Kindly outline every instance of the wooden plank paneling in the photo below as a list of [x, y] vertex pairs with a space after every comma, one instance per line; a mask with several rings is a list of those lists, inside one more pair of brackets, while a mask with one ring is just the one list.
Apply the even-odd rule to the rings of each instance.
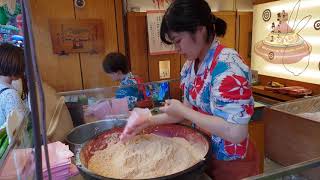
[[149, 80], [148, 69], [148, 55], [147, 34], [146, 13], [128, 12], [127, 15], [127, 27], [128, 37], [129, 57], [131, 65], [131, 71], [136, 75], [140, 76], [146, 82], [150, 81]]
[[[180, 54], [175, 54], [161, 55], [153, 56], [149, 55], [147, 30], [146, 13], [129, 12], [127, 15], [128, 41], [129, 51], [129, 55], [131, 62], [131, 68], [133, 73], [142, 77], [146, 81], [157, 81], [161, 80], [159, 73], [159, 61], [170, 60], [170, 75], [171, 73], [170, 79], [180, 79], [180, 68], [181, 64], [180, 59]], [[177, 82], [170, 83], [170, 93], [172, 98], [181, 99], [181, 91], [179, 87], [179, 81], [175, 81]]]
[[124, 30], [124, 26], [123, 9], [123, 1], [121, 0], [114, 0], [115, 4], [116, 22], [117, 32], [119, 52], [126, 54], [125, 45], [125, 39], [124, 34], [125, 36]]
[[[159, 66], [159, 61], [169, 60], [170, 62], [170, 79], [179, 79], [180, 77], [180, 55], [178, 54], [170, 54], [166, 55], [150, 56], [149, 57], [149, 77], [150, 81], [160, 81]], [[171, 98], [180, 99], [181, 97], [181, 91], [179, 87], [179, 81], [175, 82], [170, 83], [170, 92]]]
[[159, 61], [170, 60], [170, 79], [175, 79], [180, 77], [180, 55], [178, 54], [167, 54], [169, 55], [165, 55], [149, 56], [149, 77], [150, 81], [158, 81], [162, 79], [160, 79], [159, 70]]
[[218, 17], [224, 20], [227, 24], [227, 30], [225, 35], [223, 38], [219, 38], [221, 43], [225, 46], [229, 48], [236, 48], [236, 12], [230, 11], [223, 11], [219, 12], [214, 12], [213, 14]]
[[239, 12], [238, 15], [238, 19], [237, 17], [238, 22], [237, 31], [238, 31], [237, 35], [238, 45], [237, 50], [240, 55], [243, 59], [246, 64], [250, 67], [251, 65], [251, 52], [252, 32], [252, 21], [253, 13], [251, 12]]
[[107, 86], [119, 84], [117, 82], [113, 82], [104, 72], [102, 67], [102, 63], [103, 59], [107, 53], [114, 52], [118, 52], [118, 44], [116, 23], [115, 8], [114, 0], [91, 0], [86, 2], [86, 7], [79, 9], [80, 8], [75, 8], [76, 19], [97, 18], [103, 20], [104, 24], [105, 53], [94, 54], [84, 53], [80, 53], [80, 58], [82, 71], [82, 75], [84, 88], [91, 88]]
[[48, 21], [50, 17], [51, 18], [69, 18], [74, 19], [73, 1], [58, 0], [52, 1], [34, 0], [29, 1], [31, 5], [32, 19], [32, 25], [36, 47], [38, 64], [39, 66], [42, 79], [59, 91], [73, 90], [82, 89], [81, 76], [80, 65], [79, 61], [78, 54], [70, 54], [66, 56], [60, 56], [53, 54]]

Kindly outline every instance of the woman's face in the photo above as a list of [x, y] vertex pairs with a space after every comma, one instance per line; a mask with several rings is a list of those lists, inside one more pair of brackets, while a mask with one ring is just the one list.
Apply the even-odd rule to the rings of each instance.
[[201, 51], [206, 44], [206, 29], [203, 27], [199, 27], [193, 35], [189, 32], [172, 32], [169, 34], [171, 38], [176, 50], [188, 60], [194, 60], [198, 58], [199, 56]]

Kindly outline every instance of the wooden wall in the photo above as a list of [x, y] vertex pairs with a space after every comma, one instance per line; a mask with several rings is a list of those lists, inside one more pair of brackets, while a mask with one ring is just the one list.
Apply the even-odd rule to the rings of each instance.
[[[144, 81], [160, 81], [159, 72], [159, 61], [166, 60], [170, 60], [171, 75], [170, 79], [180, 79], [180, 71], [185, 61], [185, 59], [178, 54], [162, 55], [153, 56], [148, 53], [148, 42], [146, 18], [146, 12], [127, 12], [127, 25], [129, 54], [129, 58], [131, 62], [131, 69], [133, 73], [138, 75], [144, 79]], [[236, 12], [216, 12], [215, 14], [226, 21], [228, 25], [227, 33], [225, 37], [221, 38], [221, 42], [228, 47], [235, 48], [235, 36]], [[172, 97], [177, 98], [181, 98], [181, 93], [179, 87], [179, 82], [175, 82], [171, 84], [171, 93]]]
[[148, 54], [147, 33], [146, 15], [145, 13], [133, 12], [129, 12], [131, 13], [127, 13], [127, 24], [128, 42], [127, 40], [129, 52], [129, 57], [131, 65], [131, 71], [135, 74], [140, 76], [146, 82], [150, 81], [149, 78], [149, 73]]
[[[129, 58], [131, 62], [131, 69], [133, 73], [138, 75], [144, 79], [144, 81], [156, 81], [160, 80], [159, 73], [159, 61], [166, 60], [170, 60], [171, 72], [171, 79], [179, 79], [180, 75], [180, 71], [186, 59], [177, 54], [165, 55], [150, 56], [148, 52], [148, 42], [146, 18], [146, 12], [128, 12], [127, 15], [128, 48], [129, 52]], [[220, 38], [220, 42], [227, 47], [237, 49], [237, 41], [236, 43], [237, 35], [237, 19], [237, 12], [228, 11], [220, 12], [213, 12], [217, 17], [221, 18], [226, 21], [227, 25], [227, 30], [226, 35], [222, 38]], [[242, 39], [241, 37], [242, 44], [240, 49], [246, 57], [247, 62], [248, 49], [250, 49], [248, 41], [249, 40], [248, 36], [251, 31], [250, 26], [252, 23], [252, 13], [247, 14], [243, 13], [243, 17], [241, 22], [241, 27], [245, 27], [238, 35], [245, 33]], [[178, 82], [173, 84], [171, 88], [173, 97], [180, 98], [180, 92]]]
[[[131, 69], [133, 73], [142, 77], [145, 82], [153, 81], [157, 81], [161, 80], [159, 74], [159, 61], [168, 60], [170, 61], [170, 79], [178, 79], [180, 76], [181, 59], [180, 55], [176, 54], [162, 55], [149, 55], [148, 44], [147, 21], [145, 12], [128, 12], [127, 15], [127, 27], [128, 37], [129, 57], [131, 64]], [[180, 99], [181, 95], [178, 82], [175, 82], [170, 85], [171, 96], [174, 98]]]
[[221, 11], [219, 12], [214, 12], [213, 14], [217, 17], [223, 19], [227, 24], [227, 30], [225, 35], [223, 38], [219, 38], [220, 42], [225, 46], [229, 48], [237, 49], [236, 48], [236, 12], [234, 11]]
[[[74, 7], [74, 0], [57, 0], [53, 1], [35, 0], [31, 0], [32, 20], [33, 29], [36, 46], [38, 62], [42, 79], [59, 91], [64, 91], [107, 86], [114, 84], [104, 73], [101, 65], [104, 55], [110, 52], [115, 51], [125, 52], [123, 22], [122, 15], [122, 1], [116, 0], [94, 0], [86, 1], [86, 6], [81, 9]], [[54, 54], [53, 55], [48, 21], [51, 18], [81, 19], [90, 18], [98, 18], [103, 20], [104, 22], [105, 52], [97, 54], [79, 53], [61, 56]]]
[[[71, 54], [67, 56], [60, 56], [52, 54], [52, 47], [51, 43], [49, 27], [48, 22], [49, 17], [60, 18], [74, 18], [73, 3], [72, 1], [58, 0], [53, 1], [31, 0], [32, 24], [37, 54], [38, 63], [42, 79], [57, 89], [61, 90], [74, 89], [82, 89], [82, 84], [80, 67], [79, 54]], [[56, 11], [59, 10], [59, 13]]]
[[248, 66], [250, 67], [251, 65], [251, 55], [252, 35], [252, 23], [253, 13], [251, 12], [238, 12], [237, 25], [236, 32], [237, 30], [236, 41], [236, 48], [240, 55]]

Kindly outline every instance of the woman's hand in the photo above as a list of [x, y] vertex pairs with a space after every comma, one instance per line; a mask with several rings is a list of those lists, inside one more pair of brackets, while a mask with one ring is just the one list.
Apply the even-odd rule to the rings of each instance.
[[160, 110], [169, 115], [175, 117], [184, 119], [185, 117], [185, 113], [187, 112], [188, 108], [183, 103], [178, 100], [174, 99], [169, 99], [171, 100], [166, 100], [165, 106], [160, 108]]
[[137, 134], [147, 127], [151, 125], [150, 117], [152, 116], [152, 115], [149, 109], [134, 108], [130, 115], [130, 116], [127, 121], [128, 121], [126, 125], [124, 130], [121, 135], [120, 138], [121, 141], [125, 141], [129, 139]]

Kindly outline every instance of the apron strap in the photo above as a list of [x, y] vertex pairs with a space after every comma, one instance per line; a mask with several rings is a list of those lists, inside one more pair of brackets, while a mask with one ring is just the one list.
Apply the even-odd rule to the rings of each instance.
[[211, 73], [214, 69], [217, 63], [217, 59], [219, 55], [224, 48], [224, 46], [220, 44], [219, 43], [215, 51], [212, 61], [209, 71]]
[[[219, 44], [216, 49], [213, 57], [211, 65], [209, 70], [210, 74], [211, 74], [215, 67], [217, 63], [217, 59], [219, 55], [224, 48], [224, 46], [220, 44]], [[197, 129], [203, 132], [209, 136], [210, 138], [212, 134], [209, 132], [201, 128], [194, 123], [192, 123], [192, 127]], [[202, 110], [195, 106], [192, 106], [192, 109], [201, 113], [209, 115], [208, 113], [202, 111]]]

